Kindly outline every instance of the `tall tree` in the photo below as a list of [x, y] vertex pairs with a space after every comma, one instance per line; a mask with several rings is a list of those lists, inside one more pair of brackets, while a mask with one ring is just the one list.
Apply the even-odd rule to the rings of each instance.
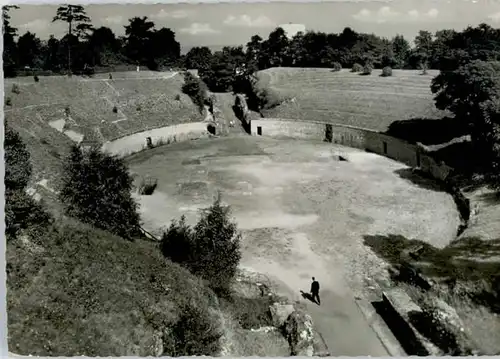
[[151, 69], [155, 69], [160, 66], [170, 65], [176, 63], [180, 56], [180, 43], [175, 38], [175, 32], [168, 28], [163, 27], [161, 29], [154, 31], [149, 40], [149, 53], [150, 57], [148, 62]]
[[207, 70], [210, 66], [212, 59], [212, 54], [211, 50], [207, 47], [193, 47], [187, 53], [184, 60], [184, 64], [187, 69], [197, 69], [202, 71]]
[[53, 18], [52, 22], [60, 21], [68, 23], [67, 41], [68, 61], [68, 70], [70, 77], [72, 73], [71, 49], [75, 41], [78, 42], [78, 38], [85, 35], [87, 31], [91, 29], [90, 18], [87, 16], [83, 6], [79, 5], [66, 4], [58, 8], [56, 16]]
[[17, 48], [15, 38], [18, 30], [10, 25], [10, 20], [11, 18], [9, 13], [11, 9], [19, 9], [19, 7], [15, 5], [7, 5], [2, 7], [2, 17], [3, 21], [2, 25], [3, 35], [3, 61], [4, 73], [6, 77], [15, 76], [17, 65], [16, 53]]
[[18, 58], [20, 66], [40, 67], [42, 61], [41, 57], [42, 53], [42, 44], [40, 39], [34, 34], [30, 32], [26, 32], [25, 34], [19, 37], [17, 46], [18, 48]]
[[126, 43], [125, 50], [127, 56], [133, 63], [138, 64], [146, 65], [151, 57], [150, 41], [153, 37], [155, 24], [146, 17], [136, 17], [129, 19], [129, 25], [125, 26]]
[[401, 35], [396, 35], [392, 40], [392, 49], [395, 58], [397, 62], [397, 66], [403, 69], [407, 62], [411, 49], [409, 42]]

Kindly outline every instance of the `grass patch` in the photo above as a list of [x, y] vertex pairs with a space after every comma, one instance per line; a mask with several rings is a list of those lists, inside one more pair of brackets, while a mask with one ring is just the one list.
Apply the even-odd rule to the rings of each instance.
[[[152, 351], [154, 335], [175, 328], [188, 307], [214, 324], [213, 333], [203, 325], [196, 328], [203, 328], [208, 338], [218, 331], [215, 320], [210, 311], [217, 310], [218, 304], [215, 295], [186, 270], [162, 257], [155, 244], [141, 241], [127, 242], [106, 232], [72, 220], [63, 221], [61, 228], [53, 228], [42, 240], [37, 250], [17, 240], [7, 244], [7, 298], [9, 341], [9, 351], [23, 355], [52, 356], [144, 356], [157, 355]], [[201, 338], [202, 332], [193, 332], [184, 336]], [[164, 342], [169, 351], [161, 355], [172, 355], [171, 348]], [[207, 352], [201, 354], [210, 355], [214, 353]]]
[[239, 295], [234, 294], [228, 299], [221, 300], [221, 309], [231, 314], [232, 318], [240, 324], [243, 329], [256, 329], [267, 326], [272, 326], [272, 320], [269, 308], [276, 300], [276, 297], [272, 296], [265, 296], [253, 298], [240, 297]]

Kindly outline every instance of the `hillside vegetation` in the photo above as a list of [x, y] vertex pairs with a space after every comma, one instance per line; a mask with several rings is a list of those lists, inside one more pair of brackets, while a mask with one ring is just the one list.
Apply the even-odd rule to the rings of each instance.
[[130, 73], [113, 74], [113, 79], [86, 79], [75, 77], [44, 77], [38, 82], [34, 82], [32, 78], [20, 78], [5, 80], [5, 98], [10, 98], [10, 105], [5, 105], [5, 122], [20, 134], [27, 146], [32, 157], [35, 180], [46, 178], [57, 181], [54, 174], [61, 172], [61, 158], [65, 156], [72, 143], [99, 144], [141, 131], [183, 123], [201, 121], [202, 117], [199, 110], [189, 97], [182, 92], [183, 76], [173, 73]]
[[430, 89], [431, 80], [437, 74], [434, 70], [423, 76], [420, 71], [406, 70], [394, 70], [392, 76], [388, 77], [381, 76], [381, 70], [374, 70], [370, 76], [362, 76], [358, 73], [353, 73], [346, 69], [336, 72], [329, 69], [273, 68], [257, 72], [257, 80], [254, 90], [265, 98], [266, 105], [261, 111], [265, 117], [293, 119], [344, 124], [376, 130], [385, 131], [393, 121], [415, 118], [441, 118], [446, 114], [436, 109], [433, 100], [433, 96]]

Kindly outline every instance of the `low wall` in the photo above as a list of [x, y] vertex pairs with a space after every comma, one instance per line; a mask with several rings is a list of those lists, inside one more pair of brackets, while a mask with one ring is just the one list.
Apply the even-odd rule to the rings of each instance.
[[146, 147], [146, 138], [150, 137], [153, 146], [175, 142], [180, 142], [207, 137], [209, 136], [206, 122], [196, 122], [194, 123], [188, 123], [169, 126], [145, 131], [122, 137], [112, 141], [105, 142], [101, 148], [103, 152], [123, 157], [136, 153], [145, 149]]

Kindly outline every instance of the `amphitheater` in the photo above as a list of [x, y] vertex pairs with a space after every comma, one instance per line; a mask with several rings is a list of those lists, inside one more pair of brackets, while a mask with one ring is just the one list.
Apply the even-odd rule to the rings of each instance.
[[[6, 80], [6, 97], [11, 97], [11, 105], [5, 108], [5, 119], [25, 140], [32, 155], [35, 175], [31, 188], [34, 195], [50, 199], [57, 191], [62, 159], [71, 143], [98, 145], [105, 151], [125, 158], [135, 179], [151, 177], [158, 180], [156, 191], [150, 196], [134, 195], [139, 203], [145, 229], [156, 236], [175, 218], [186, 215], [189, 222], [195, 222], [199, 209], [209, 205], [217, 191], [221, 191], [224, 202], [230, 204], [243, 238], [242, 268], [264, 274], [276, 282], [283, 294], [301, 301], [300, 290], [308, 291], [311, 276], [315, 276], [321, 283], [321, 306], [308, 305], [308, 310], [327, 344], [331, 355], [371, 356], [404, 355], [389, 331], [377, 319], [370, 302], [381, 298], [381, 288], [389, 286], [387, 264], [364, 244], [367, 238], [399, 235], [428, 242], [441, 249], [457, 237], [457, 229], [463, 220], [451, 195], [435, 188], [429, 180], [418, 177], [411, 169], [418, 167], [439, 181], [444, 181], [452, 169], [420, 151], [419, 147], [380, 133], [381, 123], [369, 127], [367, 120], [355, 127], [335, 120], [323, 121], [323, 114], [317, 122], [308, 117], [298, 118], [298, 101], [283, 110], [291, 116], [261, 118], [251, 122], [251, 137], [244, 133], [231, 108], [234, 100], [231, 94], [216, 94], [216, 118], [200, 112], [181, 91], [182, 73], [114, 73], [112, 79], [100, 74], [91, 79], [48, 77], [35, 84], [31, 78]], [[207, 124], [216, 122], [219, 133], [216, 137], [208, 133]], [[151, 138], [155, 148], [146, 150], [146, 137]], [[237, 123], [234, 128], [227, 125], [232, 121]], [[15, 83], [17, 91], [10, 90]]]

